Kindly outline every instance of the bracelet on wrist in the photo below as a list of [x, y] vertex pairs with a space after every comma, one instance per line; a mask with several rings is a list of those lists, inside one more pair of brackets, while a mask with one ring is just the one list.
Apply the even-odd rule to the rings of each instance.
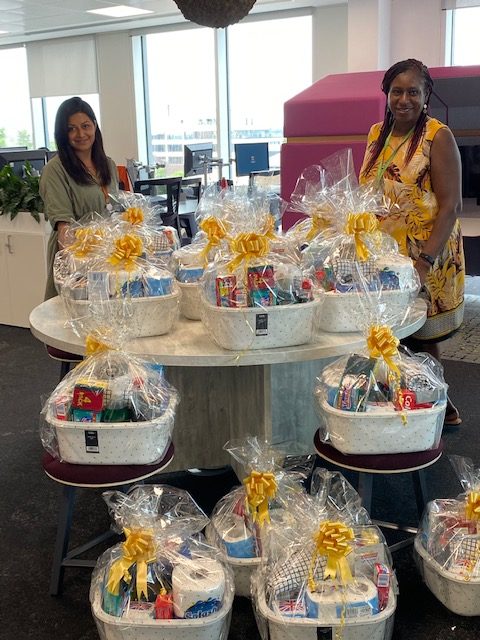
[[421, 252], [418, 257], [428, 263], [432, 268], [435, 262], [435, 258], [427, 253]]

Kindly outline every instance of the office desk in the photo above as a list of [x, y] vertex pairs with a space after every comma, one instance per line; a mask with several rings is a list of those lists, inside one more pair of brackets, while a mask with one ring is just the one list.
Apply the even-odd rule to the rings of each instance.
[[[208, 467], [232, 464], [232, 459], [222, 448], [226, 441], [256, 433], [275, 442], [296, 441], [309, 449], [313, 449], [313, 436], [318, 426], [312, 396], [315, 379], [325, 365], [335, 357], [364, 347], [365, 340], [360, 333], [339, 334], [320, 332], [311, 343], [292, 347], [258, 350], [242, 353], [227, 351], [217, 346], [210, 338], [202, 323], [180, 318], [173, 330], [167, 335], [132, 340], [125, 348], [131, 353], [154, 359], [167, 366], [167, 380], [179, 390], [181, 399], [178, 409], [173, 436], [176, 451], [174, 468]], [[84, 344], [67, 325], [62, 300], [57, 297], [43, 303], [34, 309], [30, 316], [30, 327], [34, 336], [45, 343], [63, 350], [79, 354], [84, 354]], [[421, 300], [417, 300], [409, 320], [394, 331], [399, 338], [406, 337], [422, 326], [426, 317], [426, 304]]]

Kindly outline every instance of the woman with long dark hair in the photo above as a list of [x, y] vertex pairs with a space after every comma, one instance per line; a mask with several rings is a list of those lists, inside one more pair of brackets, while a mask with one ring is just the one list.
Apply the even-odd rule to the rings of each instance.
[[[369, 133], [366, 152], [360, 175], [360, 182], [377, 181], [390, 202], [390, 212], [381, 223], [381, 227], [397, 240], [401, 252], [414, 260], [428, 308], [426, 324], [406, 342], [415, 351], [425, 351], [440, 360], [439, 342], [450, 337], [462, 324], [464, 309], [464, 283], [465, 269], [461, 231], [457, 217], [462, 208], [460, 155], [453, 134], [446, 125], [428, 115], [428, 107], [433, 88], [433, 81], [426, 66], [414, 58], [395, 63], [385, 74], [381, 87], [387, 98], [384, 120], [372, 126]], [[449, 400], [444, 424], [456, 425], [461, 422], [458, 410]]]
[[101, 215], [107, 215], [109, 207], [110, 194], [118, 194], [118, 174], [114, 161], [105, 154], [102, 137], [94, 112], [88, 103], [77, 96], [64, 101], [57, 111], [55, 123], [55, 140], [58, 153], [44, 168], [40, 182], [40, 194], [44, 203], [44, 209], [53, 229], [48, 245], [48, 278], [45, 299], [57, 296], [53, 281], [53, 263], [56, 252], [65, 247], [69, 240], [68, 230], [71, 223], [95, 212]]

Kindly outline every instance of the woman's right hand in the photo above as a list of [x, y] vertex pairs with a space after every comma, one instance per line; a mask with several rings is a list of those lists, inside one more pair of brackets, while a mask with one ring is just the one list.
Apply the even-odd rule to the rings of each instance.
[[58, 240], [58, 244], [59, 250], [63, 250], [71, 244], [72, 244], [72, 239], [70, 231], [70, 224], [67, 222], [58, 222], [57, 225]]

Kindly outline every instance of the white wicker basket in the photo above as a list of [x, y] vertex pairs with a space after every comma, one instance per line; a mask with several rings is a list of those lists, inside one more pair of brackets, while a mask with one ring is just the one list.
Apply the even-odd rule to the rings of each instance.
[[[344, 620], [327, 621], [320, 626], [319, 621], [311, 618], [290, 618], [274, 613], [267, 605], [263, 590], [254, 588], [254, 596], [260, 630], [262, 637], [267, 637], [271, 640], [318, 640], [318, 638], [340, 638], [344, 640], [390, 640], [393, 632], [394, 615], [396, 607], [396, 598], [391, 589], [387, 606], [381, 613], [365, 618], [348, 618]], [[255, 587], [255, 577], [253, 581]]]
[[[135, 338], [162, 335], [168, 333], [172, 328], [177, 317], [180, 294], [178, 290], [169, 295], [124, 299], [109, 299], [108, 304], [108, 311], [109, 321], [114, 322], [117, 315], [120, 323], [127, 321], [131, 337]], [[89, 315], [89, 300], [69, 300], [70, 313], [78, 319]]]
[[181, 291], [180, 308], [180, 313], [189, 320], [201, 320], [201, 315], [202, 302], [201, 297], [201, 285], [197, 282], [188, 283], [176, 282]]
[[[350, 293], [326, 292], [323, 295], [323, 304], [320, 322], [320, 329], [324, 331], [336, 333], [351, 332], [358, 332], [362, 327], [363, 312], [359, 302], [359, 297], [364, 294], [354, 292]], [[394, 317], [402, 318], [408, 306], [412, 299], [412, 292], [408, 290], [394, 290], [390, 291], [382, 291], [381, 298], [388, 306], [388, 312]]]
[[[440, 439], [446, 407], [446, 403], [440, 403], [435, 407], [402, 412], [396, 411], [385, 411], [372, 413], [364, 412], [351, 412], [337, 409], [329, 405], [323, 398], [319, 403], [319, 408], [325, 420], [329, 440], [334, 447], [345, 454], [383, 454], [425, 451], [434, 448]], [[406, 418], [406, 422], [402, 419], [402, 415]]]
[[[110, 465], [149, 464], [161, 459], [169, 445], [174, 424], [173, 404], [176, 400], [172, 397], [169, 406], [165, 415], [151, 421], [107, 423], [78, 422], [59, 420], [49, 413], [46, 417], [47, 422], [55, 429], [61, 461], [77, 464]], [[87, 432], [95, 431], [99, 451], [87, 451], [86, 440]]]
[[439, 601], [451, 611], [459, 615], [468, 616], [480, 616], [480, 579], [472, 579], [468, 581], [449, 572], [434, 559], [424, 548], [420, 540], [417, 536], [415, 539], [414, 548], [421, 565], [423, 578], [428, 587]]
[[317, 327], [321, 304], [320, 299], [305, 303], [263, 308], [259, 307], [239, 309], [215, 306], [204, 303], [202, 309], [202, 320], [217, 344], [226, 349], [238, 351], [291, 346], [303, 344], [310, 342]]
[[129, 622], [125, 619], [112, 616], [104, 612], [101, 606], [101, 595], [99, 588], [94, 595], [92, 606], [92, 612], [101, 637], [107, 640], [227, 640], [231, 618], [231, 612], [233, 600], [233, 590], [227, 578], [223, 607], [217, 612], [204, 618], [190, 619], [150, 620]]

